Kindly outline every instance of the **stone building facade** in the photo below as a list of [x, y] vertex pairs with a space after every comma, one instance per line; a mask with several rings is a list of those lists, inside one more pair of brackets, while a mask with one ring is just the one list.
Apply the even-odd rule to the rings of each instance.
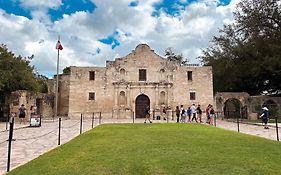
[[106, 67], [81, 67], [71, 66], [69, 74], [63, 74], [59, 76], [59, 115], [65, 115], [71, 117], [79, 116], [81, 113], [89, 115], [95, 112], [102, 112], [104, 117], [119, 118], [126, 118], [130, 117], [134, 114], [136, 118], [140, 118], [144, 117], [144, 110], [148, 105], [152, 111], [159, 112], [164, 106], [174, 110], [176, 106], [183, 104], [185, 108], [193, 103], [202, 105], [203, 107], [210, 103], [213, 104], [213, 81], [212, 68], [207, 66], [201, 67], [197, 65], [182, 66], [174, 62], [168, 60], [158, 55], [146, 44], [139, 44], [131, 53], [124, 57], [111, 61], [106, 61]]

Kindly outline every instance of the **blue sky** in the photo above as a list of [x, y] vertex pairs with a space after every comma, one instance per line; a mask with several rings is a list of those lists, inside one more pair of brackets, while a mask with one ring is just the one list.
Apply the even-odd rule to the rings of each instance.
[[[124, 56], [130, 52], [138, 43], [148, 43], [158, 54], [163, 55], [166, 48], [173, 47], [176, 52], [181, 53], [192, 63], [198, 61], [196, 58], [202, 53], [202, 49], [206, 48], [212, 38], [224, 24], [233, 21], [232, 13], [238, 0], [139, 0], [106, 0], [102, 1], [98, 0], [42, 0], [38, 1], [30, 0], [0, 0], [0, 25], [3, 26], [0, 30], [0, 43], [6, 44], [11, 50], [18, 54], [26, 56], [34, 54], [35, 58], [32, 62], [40, 73], [51, 75], [55, 66], [53, 59], [55, 55], [52, 50], [53, 46], [51, 43], [55, 43], [58, 35], [60, 35], [63, 46], [61, 71], [65, 66], [75, 65], [80, 66], [104, 66], [106, 60], [112, 60], [117, 57]], [[43, 58], [47, 63], [41, 64]]]

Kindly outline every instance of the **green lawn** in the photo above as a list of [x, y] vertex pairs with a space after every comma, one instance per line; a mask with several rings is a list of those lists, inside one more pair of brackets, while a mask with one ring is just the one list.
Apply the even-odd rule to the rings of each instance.
[[254, 175], [271, 175], [281, 174], [281, 144], [277, 142], [265, 139], [216, 128], [204, 125], [190, 124], [108, 124], [99, 126], [92, 130], [83, 134], [66, 144], [10, 172], [9, 174], [39, 175], [48, 174], [69, 175], [73, 174], [77, 175], [108, 174], [170, 174], [175, 175], [182, 174], [186, 175], [191, 174], [198, 174], [202, 175], [206, 174], [217, 175], [221, 174], [232, 175], [241, 175], [245, 174]]

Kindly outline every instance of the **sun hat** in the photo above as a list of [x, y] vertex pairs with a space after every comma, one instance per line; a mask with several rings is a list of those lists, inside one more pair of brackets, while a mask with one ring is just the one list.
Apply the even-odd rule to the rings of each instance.
[[267, 110], [268, 112], [268, 108], [266, 107], [261, 108], [264, 110]]

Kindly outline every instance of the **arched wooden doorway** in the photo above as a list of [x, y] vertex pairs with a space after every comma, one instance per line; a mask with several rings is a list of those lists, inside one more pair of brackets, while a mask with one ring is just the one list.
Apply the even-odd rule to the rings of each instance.
[[136, 118], [144, 118], [145, 116], [145, 110], [147, 107], [148, 105], [150, 108], [150, 101], [149, 97], [143, 94], [141, 95], [139, 95], [136, 99], [135, 108], [136, 116], [135, 114]]

